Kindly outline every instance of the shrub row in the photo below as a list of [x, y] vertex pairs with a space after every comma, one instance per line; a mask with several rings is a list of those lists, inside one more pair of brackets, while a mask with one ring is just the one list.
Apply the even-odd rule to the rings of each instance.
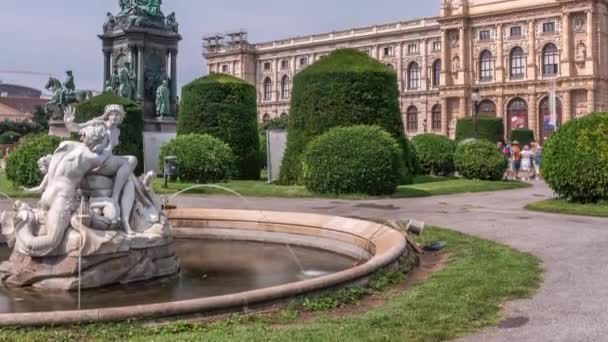
[[[503, 119], [484, 115], [478, 115], [478, 139], [486, 140], [492, 143], [496, 143], [504, 138], [504, 126]], [[456, 141], [461, 141], [470, 138], [474, 138], [474, 121], [473, 117], [466, 117], [458, 120], [456, 130]]]

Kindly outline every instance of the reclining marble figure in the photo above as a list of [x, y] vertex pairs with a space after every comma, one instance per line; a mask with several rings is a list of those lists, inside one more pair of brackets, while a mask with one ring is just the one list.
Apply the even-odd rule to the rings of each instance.
[[81, 142], [63, 141], [52, 156], [43, 157], [38, 164], [45, 178], [39, 186], [27, 191], [43, 192], [37, 209], [21, 202], [16, 202], [13, 209], [3, 212], [0, 218], [2, 234], [13, 251], [10, 260], [0, 265], [0, 280], [11, 286], [28, 286], [71, 290], [77, 286], [77, 262], [80, 255], [83, 259], [81, 283], [82, 288], [93, 288], [118, 283], [126, 283], [175, 274], [179, 271], [170, 225], [152, 189], [151, 183], [154, 178], [153, 172], [138, 179], [133, 173], [136, 163], [136, 158], [112, 155], [112, 149], [118, 142], [119, 131], [118, 126], [124, 117], [124, 110], [120, 105], [107, 106], [104, 116], [81, 125], [73, 123], [73, 109], [66, 110], [66, 117], [72, 130], [80, 128]]

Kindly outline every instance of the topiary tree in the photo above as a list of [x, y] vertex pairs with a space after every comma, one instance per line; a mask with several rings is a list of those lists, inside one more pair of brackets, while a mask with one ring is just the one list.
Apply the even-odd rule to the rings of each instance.
[[178, 163], [178, 179], [185, 182], [192, 182], [201, 184], [217, 182], [227, 180], [236, 174], [235, 164], [236, 158], [229, 145], [219, 139], [207, 134], [189, 134], [178, 136], [161, 147], [160, 161], [161, 169], [164, 165], [164, 160], [165, 156], [176, 156]]
[[445, 136], [430, 134], [422, 134], [413, 138], [411, 142], [416, 152], [419, 167], [423, 173], [442, 176], [450, 174], [454, 172], [454, 155], [456, 148], [455, 142]]
[[399, 95], [397, 77], [394, 71], [360, 51], [351, 49], [339, 49], [310, 66], [294, 77], [288, 132], [288, 142], [281, 170], [280, 181], [283, 184], [301, 183], [303, 178], [302, 165], [302, 157], [306, 147], [313, 139], [334, 127], [360, 125], [376, 125], [381, 127], [397, 140], [403, 152], [403, 160], [407, 162], [408, 172], [404, 172], [404, 183], [411, 182], [414, 171], [413, 159], [410, 154], [399, 106]]
[[313, 140], [307, 147], [303, 157], [304, 182], [308, 190], [319, 193], [346, 194], [362, 193], [372, 195], [384, 195], [394, 193], [403, 173], [403, 151], [394, 138], [378, 126], [353, 126], [334, 128]]
[[110, 92], [105, 92], [101, 94], [81, 103], [76, 106], [75, 120], [80, 123], [88, 121], [101, 115], [104, 111], [106, 106], [112, 104], [122, 105], [126, 111], [126, 116], [123, 122], [120, 126], [120, 135], [119, 144], [115, 147], [113, 152], [117, 155], [128, 155], [135, 156], [139, 162], [135, 173], [142, 173], [143, 169], [143, 131], [144, 127], [143, 120], [143, 113], [141, 107], [137, 104], [127, 99]]
[[[482, 139], [494, 143], [504, 139], [504, 124], [502, 119], [491, 116], [479, 115], [478, 118], [478, 139]], [[458, 119], [456, 129], [456, 142], [470, 138], [474, 138], [474, 122], [472, 117], [467, 117]]]
[[507, 161], [502, 153], [494, 144], [484, 140], [479, 140], [459, 145], [455, 154], [455, 167], [457, 172], [464, 177], [470, 179], [493, 180], [501, 180], [507, 168]]
[[41, 134], [28, 136], [24, 140], [8, 157], [6, 168], [6, 173], [7, 177], [14, 185], [19, 186], [33, 187], [40, 184], [43, 178], [39, 170], [37, 163], [40, 158], [54, 153], [63, 139], [53, 136]]
[[511, 133], [510, 140], [513, 141], [517, 141], [519, 142], [521, 146], [529, 145], [535, 140], [534, 137], [534, 131], [530, 129], [523, 129], [519, 128], [521, 129], [513, 129]]
[[608, 113], [595, 113], [566, 123], [553, 134], [545, 144], [542, 155], [541, 172], [545, 180], [554, 191], [562, 197], [569, 200], [585, 203], [608, 201], [608, 137]]
[[254, 86], [238, 78], [223, 74], [212, 74], [198, 79], [183, 87], [177, 129], [178, 135], [191, 134], [209, 134], [224, 141], [230, 146], [237, 157], [237, 178], [242, 179], [258, 180], [260, 176], [259, 143], [257, 115], [256, 91]]

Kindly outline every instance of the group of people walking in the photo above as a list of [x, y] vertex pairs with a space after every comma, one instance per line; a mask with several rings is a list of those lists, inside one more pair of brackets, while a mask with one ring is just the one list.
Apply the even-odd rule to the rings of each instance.
[[531, 142], [530, 145], [525, 145], [522, 147], [518, 141], [514, 141], [510, 143], [505, 143], [501, 141], [498, 143], [498, 147], [509, 162], [509, 166], [504, 179], [511, 180], [521, 180], [528, 181], [533, 179], [536, 180], [541, 180], [541, 175], [540, 170], [542, 155], [542, 146], [536, 141]]

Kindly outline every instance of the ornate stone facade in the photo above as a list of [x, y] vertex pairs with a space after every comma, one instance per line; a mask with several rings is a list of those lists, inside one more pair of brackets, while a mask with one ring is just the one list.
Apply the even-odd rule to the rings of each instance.
[[250, 45], [246, 40], [228, 40], [221, 36], [207, 39], [205, 55], [209, 72], [223, 72], [239, 77], [255, 84], [258, 90], [258, 107], [261, 121], [289, 113], [290, 92], [293, 76], [308, 65], [335, 49], [347, 47], [360, 49], [395, 69], [398, 75], [403, 117], [408, 135], [430, 132], [454, 135], [454, 120], [472, 113], [471, 91], [478, 88], [484, 100], [480, 104], [480, 112], [504, 118], [507, 132], [516, 127], [532, 128], [543, 141], [561, 124], [575, 117], [608, 108], [608, 21], [608, 4], [604, 1], [587, 0], [442, 0], [440, 15], [435, 17], [364, 27]]

